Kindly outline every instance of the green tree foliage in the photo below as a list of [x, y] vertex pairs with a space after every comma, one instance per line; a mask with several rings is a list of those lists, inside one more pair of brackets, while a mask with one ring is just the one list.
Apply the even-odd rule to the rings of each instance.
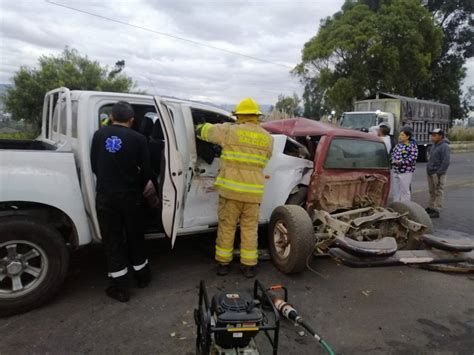
[[463, 101], [463, 105], [464, 111], [466, 114], [470, 111], [474, 111], [474, 85], [472, 85], [468, 87], [465, 94], [464, 93]]
[[[418, 0], [361, 0], [357, 1], [346, 1], [341, 10], [332, 16], [323, 20], [317, 34], [304, 45], [301, 62], [293, 71], [299, 75], [305, 86], [304, 101], [305, 115], [318, 118], [316, 111], [327, 111], [335, 108], [337, 112], [351, 110], [353, 100], [382, 91], [426, 99], [433, 99], [450, 104], [454, 114], [460, 106], [460, 86], [465, 75], [462, 65], [471, 48], [463, 31], [468, 31], [464, 24], [467, 23], [466, 10], [469, 6], [460, 7], [458, 16], [453, 13], [452, 3], [466, 3], [466, 1], [427, 1], [424, 7]], [[449, 37], [441, 22], [454, 24], [448, 28], [456, 28]], [[450, 58], [456, 50], [460, 51], [455, 58]], [[438, 7], [438, 13], [434, 12], [434, 7]], [[443, 57], [450, 57], [444, 62]]]
[[[474, 11], [474, 2], [471, 0], [422, 0], [421, 4], [431, 12], [434, 24], [440, 28], [443, 32], [443, 40], [440, 55], [435, 58], [431, 63], [430, 69], [431, 79], [424, 83], [423, 87], [419, 90], [421, 97], [429, 99], [434, 99], [450, 105], [452, 117], [456, 118], [463, 117], [466, 112], [466, 106], [465, 102], [461, 100], [462, 94], [462, 83], [466, 75], [465, 67], [463, 68], [467, 58], [471, 58], [474, 54], [474, 18], [472, 14]], [[377, 12], [383, 4], [389, 3], [391, 0], [363, 0], [362, 2], [369, 6], [372, 10]]]
[[125, 65], [124, 61], [118, 61], [112, 70], [104, 66], [101, 66], [99, 62], [90, 60], [87, 56], [81, 56], [77, 50], [67, 48], [58, 56], [41, 56], [38, 60], [38, 68], [21, 67], [12, 78], [14, 86], [7, 91], [4, 99], [6, 111], [11, 112], [14, 119], [24, 119], [39, 128], [41, 124], [43, 99], [46, 92], [58, 87], [67, 87], [72, 90], [87, 90], [121, 92], [129, 92], [135, 85], [132, 79], [121, 72]]
[[321, 84], [321, 76], [312, 77], [304, 76], [301, 79], [304, 85], [304, 91], [302, 96], [303, 100], [303, 116], [309, 118], [320, 120], [324, 114], [328, 113], [330, 109], [327, 105], [325, 99], [325, 95], [326, 91]]
[[427, 96], [437, 99], [451, 106], [452, 117], [457, 118], [463, 117], [466, 112], [465, 104], [461, 101], [462, 91], [461, 87], [466, 74], [464, 66], [466, 59], [473, 57], [474, 53], [474, 18], [472, 15], [474, 12], [474, 2], [471, 0], [424, 0], [423, 4], [432, 12], [434, 21], [442, 30], [444, 35], [444, 41], [442, 47], [441, 55], [433, 61], [431, 66], [432, 78], [423, 89]]
[[298, 94], [294, 93], [293, 96], [289, 96], [279, 95], [277, 103], [275, 105], [276, 110], [287, 114], [290, 116], [300, 116], [301, 114], [301, 110], [300, 106], [301, 100], [297, 95]]

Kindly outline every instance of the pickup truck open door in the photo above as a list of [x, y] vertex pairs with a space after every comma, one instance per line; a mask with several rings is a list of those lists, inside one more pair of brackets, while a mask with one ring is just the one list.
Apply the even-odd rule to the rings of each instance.
[[162, 190], [162, 222], [165, 234], [170, 238], [173, 246], [174, 246], [182, 212], [182, 204], [184, 193], [184, 179], [182, 161], [178, 148], [176, 136], [172, 119], [168, 109], [163, 99], [156, 95], [154, 98], [157, 111], [161, 120], [165, 142], [164, 153], [164, 166], [160, 178], [160, 182]]

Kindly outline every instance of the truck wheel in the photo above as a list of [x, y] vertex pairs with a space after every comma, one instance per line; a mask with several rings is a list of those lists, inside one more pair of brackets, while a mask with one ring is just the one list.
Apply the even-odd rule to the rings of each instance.
[[298, 191], [291, 195], [289, 197], [286, 203], [286, 205], [295, 205], [302, 206], [306, 203], [307, 199], [308, 191], [308, 187], [304, 186], [300, 186], [302, 187], [299, 187]]
[[419, 150], [417, 162], [426, 162], [429, 160], [430, 152], [430, 146], [421, 146]]
[[[412, 201], [406, 202], [393, 202], [388, 206], [396, 212], [400, 213], [404, 213], [408, 212], [408, 218], [418, 223], [425, 225], [427, 229], [425, 233], [431, 233], [433, 230], [433, 224], [430, 217], [424, 209], [418, 204]], [[419, 249], [421, 245], [421, 241], [415, 238], [415, 233], [410, 232], [408, 236], [408, 241], [404, 244], [400, 245], [398, 239], [397, 242], [400, 249]]]
[[311, 219], [308, 214], [302, 207], [294, 205], [284, 205], [276, 208], [272, 214], [269, 225], [269, 249], [274, 264], [280, 271], [286, 274], [301, 272], [305, 269], [307, 258], [313, 253], [315, 242], [313, 227]]
[[0, 219], [0, 317], [8, 316], [24, 312], [40, 306], [51, 299], [56, 294], [66, 275], [69, 259], [69, 254], [63, 238], [58, 231], [40, 222], [22, 217], [12, 217]]

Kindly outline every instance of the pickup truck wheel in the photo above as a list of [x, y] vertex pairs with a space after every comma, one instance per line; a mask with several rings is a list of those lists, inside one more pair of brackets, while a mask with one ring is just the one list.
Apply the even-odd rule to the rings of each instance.
[[40, 222], [20, 217], [0, 218], [0, 317], [8, 316], [30, 310], [39, 306], [50, 300], [57, 292], [65, 277], [68, 268], [69, 254], [63, 238], [58, 231]]
[[301, 272], [305, 269], [307, 258], [313, 253], [315, 242], [313, 227], [311, 219], [308, 214], [302, 207], [294, 205], [284, 205], [276, 208], [272, 214], [269, 225], [269, 249], [274, 264], [280, 271], [286, 274]]
[[[388, 207], [399, 213], [408, 213], [407, 217], [413, 221], [424, 225], [428, 228], [424, 233], [432, 233], [433, 229], [433, 224], [429, 216], [422, 206], [412, 201], [407, 202], [392, 202]], [[398, 243], [401, 241], [397, 240], [397, 244], [399, 244], [399, 248], [400, 249], [409, 249], [407, 250], [419, 249], [422, 243], [416, 238], [416, 233], [410, 232], [408, 236], [408, 242], [401, 244]]]

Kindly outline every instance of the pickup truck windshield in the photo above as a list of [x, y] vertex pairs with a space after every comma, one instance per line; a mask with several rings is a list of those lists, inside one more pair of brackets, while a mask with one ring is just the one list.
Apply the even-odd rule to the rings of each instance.
[[324, 165], [324, 168], [329, 169], [388, 169], [389, 167], [388, 157], [384, 143], [366, 140], [362, 140], [343, 138], [334, 138], [331, 143], [328, 152]]
[[345, 128], [351, 129], [355, 129], [359, 130], [363, 128], [369, 129], [371, 127], [377, 125], [375, 113], [353, 113], [347, 114], [347, 113], [343, 115], [341, 122], [341, 126]]

